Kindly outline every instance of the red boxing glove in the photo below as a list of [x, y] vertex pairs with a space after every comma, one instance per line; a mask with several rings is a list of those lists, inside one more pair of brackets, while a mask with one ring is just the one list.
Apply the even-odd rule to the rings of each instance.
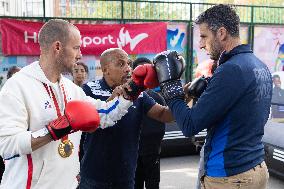
[[157, 76], [157, 74], [155, 68], [152, 64], [143, 64], [145, 65], [140, 65], [136, 67], [133, 71], [132, 75], [132, 79], [135, 84], [139, 86], [144, 87], [144, 89], [151, 89], [155, 88], [159, 86], [159, 82]]
[[127, 94], [131, 97], [132, 100], [136, 99], [139, 95], [140, 93], [146, 89], [150, 89], [155, 88], [159, 86], [159, 82], [157, 76], [156, 71], [153, 65], [151, 64], [142, 64], [144, 65], [140, 65], [135, 68], [132, 73], [132, 78], [129, 84], [131, 91], [126, 90]]
[[98, 127], [100, 122], [100, 118], [98, 113], [94, 105], [90, 103], [82, 101], [71, 101], [66, 104], [65, 111], [64, 115], [61, 116], [55, 120], [51, 121], [48, 125], [47, 128], [53, 139], [53, 140], [57, 140], [65, 136], [70, 133], [75, 132], [79, 130], [86, 132], [94, 132]]

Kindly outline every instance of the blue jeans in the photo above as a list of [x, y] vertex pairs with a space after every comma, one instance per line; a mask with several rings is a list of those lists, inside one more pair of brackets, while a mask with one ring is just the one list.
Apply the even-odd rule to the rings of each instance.
[[134, 189], [134, 181], [124, 182], [98, 182], [91, 179], [85, 178], [81, 178], [79, 186], [79, 189]]

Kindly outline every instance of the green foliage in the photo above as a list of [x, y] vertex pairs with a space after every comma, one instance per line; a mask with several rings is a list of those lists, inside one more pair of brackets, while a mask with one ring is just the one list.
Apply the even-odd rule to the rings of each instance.
[[254, 20], [252, 20], [256, 23], [268, 23], [283, 24], [284, 22], [284, 9], [282, 8], [277, 8], [269, 7], [271, 8], [258, 7], [254, 7]]
[[[86, 1], [77, 0], [70, 2], [69, 6], [63, 7], [61, 9], [63, 13], [66, 12], [66, 15], [59, 15], [62, 16], [78, 18], [103, 18], [112, 19], [121, 18], [121, 1]], [[66, 11], [63, 10], [65, 7]]]
[[[266, 23], [283, 24], [284, 22], [284, 7], [274, 7], [277, 6], [283, 6], [283, 0], [219, 0], [218, 3], [231, 4], [237, 4], [246, 5], [244, 6], [236, 6], [237, 12], [240, 17], [242, 23], [243, 22], [250, 22], [252, 21], [255, 23]], [[215, 1], [213, 0], [207, 0], [206, 3], [215, 3]], [[252, 14], [253, 16], [253, 20], [252, 19]]]
[[189, 17], [190, 9], [190, 4], [175, 3], [165, 2], [139, 2], [135, 1], [137, 2], [124, 2], [124, 18], [131, 19], [149, 19], [170, 20], [184, 20]]
[[[66, 14], [61, 16], [83, 18], [119, 19], [149, 20], [183, 20], [188, 21], [194, 19], [201, 13], [213, 5], [208, 4], [190, 4], [188, 1], [179, 3], [166, 1], [153, 1], [155, 2], [148, 1], [144, 2], [136, 1], [104, 1], [100, 0], [96, 1], [87, 0], [83, 1], [80, 0], [70, 1], [69, 5], [65, 7], [61, 7], [61, 9], [67, 9], [62, 11]], [[250, 5], [270, 5], [268, 6], [282, 5], [282, 0], [219, 0], [218, 3], [231, 4], [240, 3], [244, 6], [236, 6], [236, 10], [242, 22], [248, 23], [252, 21], [255, 23], [275, 23], [279, 24], [284, 23], [284, 7], [247, 6]], [[205, 3], [216, 3], [216, 0], [206, 0]], [[253, 20], [251, 19], [253, 14]]]

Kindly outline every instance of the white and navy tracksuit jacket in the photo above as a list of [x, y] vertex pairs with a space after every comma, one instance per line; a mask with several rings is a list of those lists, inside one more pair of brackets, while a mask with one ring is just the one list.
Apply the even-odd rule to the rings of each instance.
[[93, 103], [100, 112], [101, 126], [106, 127], [111, 126], [124, 115], [127, 113], [127, 110], [133, 103], [120, 97], [116, 98], [108, 103], [98, 100], [86, 96], [82, 89], [74, 84], [68, 79], [62, 76], [58, 83], [52, 83], [47, 79], [38, 62], [34, 62], [24, 68], [5, 83], [0, 93], [0, 154], [5, 160], [5, 170], [0, 188], [19, 189], [69, 189], [76, 188], [77, 182], [76, 177], [79, 171], [79, 163], [78, 152], [81, 132], [77, 132], [69, 135], [68, 136], [74, 145], [74, 152], [69, 158], [62, 158], [58, 153], [58, 146], [61, 141], [53, 141], [32, 152], [31, 143], [31, 133], [43, 128], [51, 121], [57, 118], [57, 115], [52, 98], [48, 94], [43, 84], [46, 83], [55, 94], [62, 115], [64, 111], [64, 96], [60, 87], [63, 85], [67, 101], [76, 100], [84, 100]]

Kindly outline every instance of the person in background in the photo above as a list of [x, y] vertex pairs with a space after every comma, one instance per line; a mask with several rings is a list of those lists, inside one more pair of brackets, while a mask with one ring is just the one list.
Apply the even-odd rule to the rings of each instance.
[[[9, 68], [7, 74], [6, 78], [9, 79], [14, 73], [18, 72], [21, 68], [17, 66], [13, 66]], [[0, 76], [0, 90], [4, 84], [4, 77], [2, 76]]]
[[[196, 185], [196, 189], [201, 189], [201, 182], [200, 182], [202, 177], [205, 173], [204, 166], [204, 146], [203, 144], [200, 151], [200, 155], [199, 166], [198, 175]], [[212, 76], [218, 65], [218, 64], [217, 60], [213, 60], [212, 63], [211, 70], [209, 70], [210, 74], [210, 77], [212, 77]], [[210, 82], [210, 78], [206, 81]], [[198, 101], [198, 97], [197, 99], [194, 100], [197, 101]], [[188, 87], [190, 87], [189, 85]], [[188, 95], [187, 93], [186, 95]]]
[[[145, 189], [158, 189], [160, 181], [160, 162], [161, 142], [163, 137], [165, 133], [165, 123], [156, 120], [151, 118], [144, 114], [143, 114], [140, 137], [137, 164], [135, 175], [135, 189], [143, 189], [145, 184]], [[165, 106], [166, 104], [162, 96], [153, 90], [151, 89], [144, 91], [151, 97], [160, 105]], [[136, 59], [132, 64], [133, 71], [137, 66], [145, 64], [153, 64], [148, 58], [141, 57]]]
[[84, 84], [88, 77], [88, 71], [89, 73], [88, 67], [85, 63], [81, 62], [77, 62], [74, 66], [72, 71], [73, 81], [75, 84], [81, 87]]
[[11, 78], [13, 75], [21, 70], [21, 68], [17, 66], [13, 66], [9, 68], [7, 74], [7, 79]]
[[[88, 76], [89, 71], [88, 66], [84, 63], [80, 61], [73, 66], [72, 72], [73, 82], [73, 83], [79, 86], [80, 88], [84, 84]], [[79, 153], [79, 160], [80, 162], [82, 158], [83, 150], [82, 145], [85, 137], [85, 133], [83, 131], [82, 133], [80, 142]], [[78, 180], [80, 180], [80, 176], [78, 174]]]
[[4, 82], [4, 77], [2, 76], [0, 76], [0, 90], [4, 84], [4, 83], [3, 80]]
[[214, 60], [209, 59], [204, 61], [200, 63], [199, 63], [195, 70], [195, 78], [202, 77], [200, 76], [211, 77], [212, 75], [212, 71], [211, 73], [212, 67], [214, 64]]
[[274, 86], [273, 89], [272, 98], [271, 103], [272, 103], [271, 108], [272, 114], [271, 112], [271, 117], [274, 118], [284, 118], [284, 89], [281, 88], [281, 79], [279, 75], [276, 74], [272, 76]]

